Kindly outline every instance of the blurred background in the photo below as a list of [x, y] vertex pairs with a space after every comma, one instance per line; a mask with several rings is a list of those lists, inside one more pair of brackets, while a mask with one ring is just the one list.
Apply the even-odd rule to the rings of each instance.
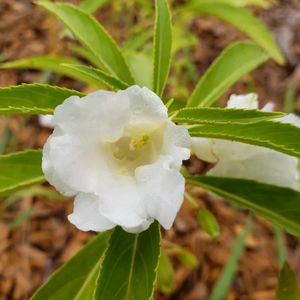
[[[164, 234], [163, 246], [165, 257], [161, 263], [156, 300], [206, 300], [217, 285], [230, 286], [226, 299], [251, 300], [274, 300], [280, 265], [286, 255], [292, 268], [300, 281], [300, 243], [293, 237], [285, 234], [263, 219], [255, 217], [250, 230], [247, 224], [248, 212], [216, 198], [199, 188], [189, 188], [189, 201], [185, 201], [172, 229]], [[26, 300], [43, 283], [52, 272], [75, 253], [93, 234], [78, 231], [65, 217], [72, 211], [72, 202], [56, 193], [54, 189], [45, 184], [24, 189], [0, 201], [0, 300]], [[283, 67], [270, 60], [250, 74], [245, 76], [220, 99], [220, 104], [224, 104], [231, 93], [257, 92], [262, 104], [271, 101], [275, 103], [277, 110], [300, 112], [300, 0], [283, 0], [279, 1], [267, 1], [267, 5], [248, 7], [273, 33], [287, 62]], [[231, 26], [212, 17], [180, 14], [185, 1], [171, 1], [173, 10], [174, 38], [172, 68], [167, 87], [167, 95], [183, 101], [189, 96], [195, 84], [215, 58], [232, 42], [247, 37]], [[0, 63], [36, 56], [67, 57], [87, 63], [85, 54], [61, 23], [28, 0], [0, 0]], [[132, 68], [142, 68], [145, 74], [141, 81], [147, 82], [151, 76], [151, 35], [154, 19], [154, 9], [152, 1], [128, 0], [124, 1], [102, 1], [101, 7], [93, 13], [123, 48]], [[42, 148], [52, 129], [41, 126], [37, 116], [0, 117], [0, 154], [31, 148]], [[27, 65], [14, 69], [0, 69], [0, 87], [34, 82], [56, 84], [88, 93], [95, 89], [65, 75], [62, 70], [53, 70], [52, 66], [35, 67], [42, 70], [34, 70]], [[214, 238], [205, 232], [197, 220], [193, 201], [211, 211], [219, 223], [220, 235]], [[191, 174], [203, 173], [210, 167], [205, 163], [193, 157], [186, 165]], [[228, 283], [220, 281], [224, 272], [224, 268], [231, 279]], [[64, 1], [83, 6], [86, 1]]]

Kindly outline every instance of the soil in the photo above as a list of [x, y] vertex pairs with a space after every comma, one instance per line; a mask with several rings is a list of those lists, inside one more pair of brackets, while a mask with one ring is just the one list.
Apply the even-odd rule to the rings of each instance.
[[[7, 207], [0, 205], [0, 300], [26, 300], [47, 278], [54, 270], [73, 255], [94, 234], [79, 231], [67, 221], [67, 215], [73, 210], [71, 201], [50, 200], [46, 197], [25, 195]], [[180, 262], [176, 256], [171, 257], [175, 270], [176, 289], [168, 296], [157, 291], [155, 300], [207, 300], [211, 291], [230, 255], [236, 239], [242, 232], [248, 216], [247, 211], [234, 207], [225, 201], [215, 198], [202, 189], [189, 187], [189, 191], [200, 204], [213, 212], [220, 224], [221, 234], [218, 239], [213, 239], [204, 232], [197, 223], [194, 211], [188, 202], [184, 203], [172, 229], [164, 233], [164, 239], [180, 245], [194, 254], [200, 264], [194, 268], [190, 268]], [[273, 101], [278, 109], [283, 108], [297, 112], [300, 108], [299, 104], [300, 86], [300, 2], [283, 0], [266, 10], [252, 9], [274, 34], [288, 62], [284, 67], [269, 61], [249, 75], [245, 76], [224, 95], [220, 102], [224, 103], [230, 93], [244, 93], [254, 87], [263, 103]], [[28, 0], [0, 0], [0, 61], [13, 60], [30, 56], [62, 53], [69, 55], [67, 48], [68, 39], [60, 40], [61, 25], [54, 18], [50, 17]], [[235, 277], [227, 299], [248, 300], [274, 300], [279, 268], [277, 260], [278, 253], [275, 242], [273, 226], [262, 218], [256, 217]], [[193, 50], [192, 59], [200, 76], [220, 52], [230, 43], [245, 36], [224, 23], [208, 17], [200, 17], [191, 21], [188, 26], [199, 40]], [[5, 152], [42, 147], [52, 130], [40, 127], [36, 117], [13, 116], [0, 118], [0, 128], [2, 133], [9, 132], [10, 139], [5, 148]], [[41, 72], [28, 70], [0, 70], [0, 87], [41, 81]], [[284, 235], [289, 263], [300, 280], [300, 242], [290, 235]], [[119, 29], [110, 27], [111, 8], [100, 10], [97, 16], [119, 42], [125, 37]], [[49, 80], [52, 83], [84, 91], [89, 91], [85, 86], [68, 78], [51, 76]], [[188, 169], [192, 174], [203, 173], [208, 165], [192, 157]], [[15, 226], [12, 222], [29, 211], [29, 216]], [[288, 108], [288, 103], [293, 104]]]

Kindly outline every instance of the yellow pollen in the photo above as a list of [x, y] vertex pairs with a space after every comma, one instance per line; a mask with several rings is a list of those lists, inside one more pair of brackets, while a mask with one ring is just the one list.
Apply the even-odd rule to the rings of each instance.
[[137, 150], [141, 148], [145, 145], [146, 145], [149, 140], [149, 136], [148, 135], [144, 135], [141, 137], [133, 137], [130, 142], [129, 147], [131, 151], [133, 151]]

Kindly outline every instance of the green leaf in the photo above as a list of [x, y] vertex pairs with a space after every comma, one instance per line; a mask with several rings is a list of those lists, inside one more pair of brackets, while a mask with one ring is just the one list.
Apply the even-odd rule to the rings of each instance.
[[70, 299], [74, 300], [93, 299], [93, 295], [96, 285], [97, 277], [99, 273], [103, 259], [103, 255], [107, 247], [111, 232], [106, 232], [99, 234], [94, 238], [74, 256], [54, 273], [48, 280], [33, 296], [30, 300], [63, 300]]
[[227, 263], [226, 264], [222, 272], [215, 285], [209, 300], [225, 300], [229, 289], [231, 285], [233, 280], [241, 257], [244, 251], [246, 239], [250, 233], [251, 227], [251, 223], [252, 222], [248, 221], [242, 233], [238, 238]]
[[175, 285], [174, 270], [171, 262], [170, 259], [164, 251], [162, 251], [161, 254], [159, 262], [157, 278], [157, 283], [159, 290], [165, 294], [169, 294], [173, 292], [175, 288]]
[[97, 21], [95, 18], [89, 15], [75, 6], [64, 3], [52, 3], [44, 1], [38, 1], [38, 4], [43, 7], [56, 16], [69, 28], [77, 39], [98, 58], [103, 64], [114, 76], [130, 85], [134, 83], [132, 76], [119, 48], [116, 43], [105, 30]]
[[215, 60], [199, 81], [189, 100], [188, 106], [209, 106], [215, 102], [226, 90], [243, 76], [253, 70], [268, 59], [268, 55], [258, 46], [250, 42], [236, 42], [227, 47]]
[[[207, 15], [210, 15], [220, 19], [230, 24], [253, 39], [257, 44], [267, 51], [274, 60], [280, 64], [284, 64], [285, 60], [278, 47], [274, 39], [269, 31], [261, 21], [257, 18], [248, 10], [244, 8], [230, 5], [222, 2], [223, 1], [217, 1], [213, 3], [206, 2], [194, 1], [189, 8], [194, 12]], [[238, 62], [242, 64], [242, 61]]]
[[178, 123], [198, 124], [213, 123], [225, 123], [238, 124], [253, 123], [264, 120], [281, 117], [285, 115], [284, 113], [276, 112], [265, 112], [257, 110], [247, 109], [238, 109], [216, 108], [185, 108], [178, 111], [172, 119]]
[[39, 183], [45, 181], [41, 167], [42, 159], [42, 152], [39, 150], [27, 150], [29, 151], [18, 152], [10, 154], [2, 155], [0, 157], [0, 194], [6, 194], [15, 190], [31, 184]]
[[219, 225], [215, 217], [209, 210], [205, 209], [200, 209], [197, 214], [197, 218], [198, 222], [205, 232], [209, 234], [212, 238], [216, 238], [219, 237], [220, 233], [220, 230]]
[[22, 69], [30, 69], [45, 70], [52, 71], [58, 74], [66, 76], [85, 83], [94, 87], [101, 87], [98, 81], [85, 75], [80, 72], [75, 71], [75, 70], [62, 65], [63, 64], [80, 64], [80, 62], [74, 59], [66, 57], [52, 56], [35, 56], [18, 60], [1, 64], [0, 68], [11, 69], [11, 68]]
[[136, 83], [140, 86], [145, 86], [149, 88], [151, 88], [152, 82], [152, 62], [151, 57], [144, 53], [133, 52], [131, 53], [127, 53], [126, 57], [135, 79]]
[[[227, 4], [237, 6], [243, 6], [254, 5], [266, 8], [270, 7], [271, 3], [267, 0], [201, 0], [201, 3], [214, 3], [216, 4], [221, 2]], [[193, 1], [189, 1], [188, 3], [197, 3], [198, 0], [191, 0]]]
[[117, 227], [112, 235], [108, 249], [103, 263], [102, 270], [98, 279], [98, 285], [95, 294], [95, 299], [100, 300], [150, 300], [153, 294], [153, 288], [156, 278], [156, 274], [160, 253], [160, 237], [159, 226], [156, 221], [149, 229], [139, 234], [130, 234]]
[[195, 137], [199, 136], [204, 137], [218, 138], [228, 140], [232, 140], [265, 147], [294, 156], [300, 157], [300, 128], [290, 124], [272, 121], [261, 121], [261, 122], [246, 124], [228, 124], [222, 123], [198, 125], [189, 129], [191, 136]]
[[109, 2], [108, 0], [82, 0], [80, 3], [80, 8], [87, 13], [91, 14], [92, 13], [99, 9]]
[[44, 84], [23, 84], [23, 85], [8, 87], [0, 88], [0, 114], [14, 114], [18, 113], [27, 114], [52, 114], [56, 106], [60, 104], [69, 97], [74, 95], [79, 96], [84, 96], [85, 95], [74, 90], [52, 86]]
[[187, 182], [193, 185], [200, 186], [211, 191], [232, 202], [247, 208], [256, 213], [261, 215], [278, 225], [285, 228], [289, 232], [294, 235], [300, 237], [300, 193], [292, 189], [271, 185], [249, 180], [219, 177], [207, 176], [194, 176], [192, 177], [187, 177]]
[[276, 300], [300, 300], [300, 295], [299, 286], [297, 282], [296, 276], [295, 274], [290, 267], [287, 262], [285, 262], [282, 268], [280, 273], [279, 280], [276, 292]]
[[98, 57], [94, 55], [91, 51], [81, 46], [77, 45], [71, 45], [70, 47], [73, 52], [78, 56], [81, 57], [89, 62], [93, 65], [101, 69], [104, 69], [104, 67], [102, 63], [98, 58]]
[[163, 92], [165, 86], [169, 71], [170, 67], [171, 51], [172, 45], [172, 36], [171, 17], [169, 9], [167, 0], [156, 0], [156, 18], [155, 25], [153, 61], [154, 61], [153, 74], [153, 90], [157, 95], [161, 96]]
[[73, 69], [78, 72], [83, 74], [91, 78], [102, 82], [106, 85], [116, 90], [129, 88], [127, 84], [114, 77], [109, 74], [106, 73], [101, 70], [95, 68], [82, 65], [64, 64], [66, 66], [71, 69]]

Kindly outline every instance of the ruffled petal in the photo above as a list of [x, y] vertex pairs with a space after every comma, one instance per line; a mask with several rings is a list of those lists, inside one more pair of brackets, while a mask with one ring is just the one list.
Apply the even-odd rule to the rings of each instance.
[[99, 208], [99, 199], [96, 195], [80, 193], [76, 197], [74, 203], [74, 210], [72, 214], [68, 216], [69, 221], [82, 231], [94, 231], [98, 232], [107, 230], [112, 228], [116, 226], [116, 224], [110, 221], [101, 214]]
[[231, 95], [227, 103], [227, 108], [247, 109], [258, 109], [258, 105], [259, 105], [258, 101], [258, 97], [257, 94], [251, 93], [250, 94], [242, 95], [237, 95], [235, 94]]
[[215, 142], [213, 139], [207, 138], [196, 137], [191, 139], [192, 143], [192, 149], [195, 155], [200, 159], [211, 163], [215, 163], [219, 160], [217, 156], [214, 152], [213, 146]]
[[159, 161], [151, 165], [139, 167], [136, 171], [136, 176], [139, 187], [143, 196], [143, 200], [148, 214], [153, 218], [159, 221], [159, 222], [165, 229], [169, 229], [171, 227], [183, 201], [185, 185], [183, 177], [178, 170], [172, 166], [172, 159], [166, 156], [161, 158]]

